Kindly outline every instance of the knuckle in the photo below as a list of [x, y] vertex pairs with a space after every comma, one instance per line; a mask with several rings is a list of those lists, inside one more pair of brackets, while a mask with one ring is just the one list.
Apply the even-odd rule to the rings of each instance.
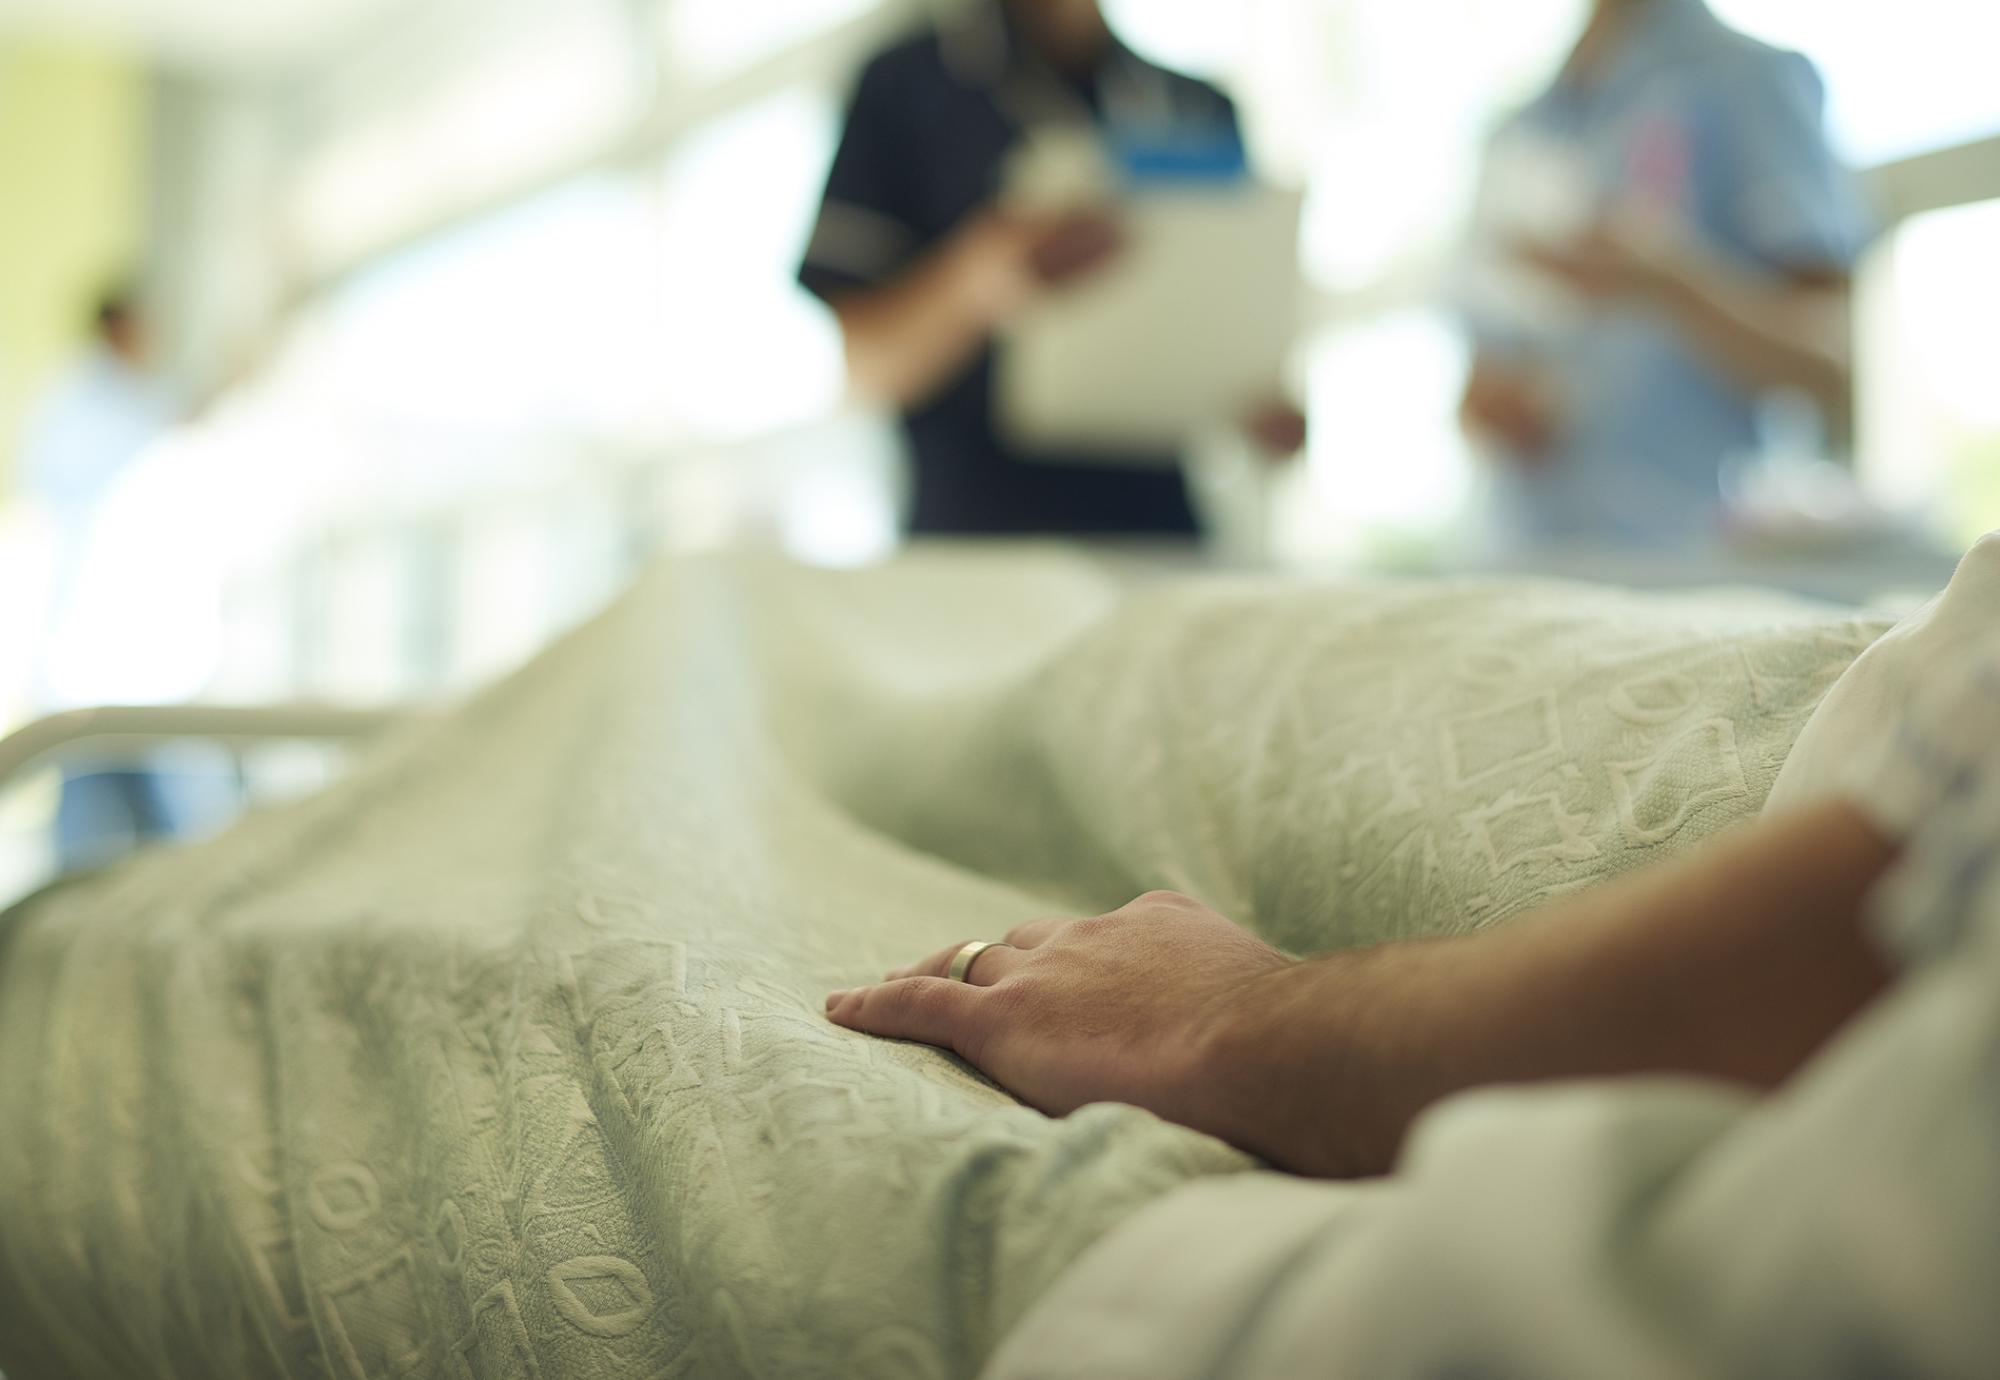
[[1069, 929], [1070, 935], [1081, 940], [1089, 940], [1103, 937], [1119, 927], [1120, 912], [1091, 917], [1077, 921]]
[[1017, 925], [1008, 931], [1005, 937], [1005, 942], [1018, 946], [1031, 942], [1038, 936], [1056, 927], [1060, 922], [1050, 917], [1039, 917]]
[[906, 1008], [905, 980], [895, 980], [867, 990], [860, 994], [857, 1015], [860, 1020], [872, 1026], [895, 1021]]
[[1030, 987], [1017, 974], [984, 991], [981, 999], [953, 1031], [952, 1045], [956, 1052], [976, 1065], [984, 1067], [983, 1061], [995, 1038], [1023, 1022], [1030, 997]]
[[926, 1016], [940, 1012], [945, 1006], [949, 990], [939, 979], [914, 979], [898, 985], [897, 993], [904, 1010], [918, 1016]]
[[1003, 1020], [1019, 1015], [1030, 1002], [1034, 989], [1033, 980], [1021, 974], [1015, 974], [985, 990], [985, 998], [981, 1004], [990, 1019]]

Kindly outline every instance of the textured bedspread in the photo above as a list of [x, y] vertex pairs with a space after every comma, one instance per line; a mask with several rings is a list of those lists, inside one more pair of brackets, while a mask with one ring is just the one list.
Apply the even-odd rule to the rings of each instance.
[[1130, 1109], [1103, 1107], [1055, 1123], [1016, 1105], [945, 1056], [834, 1030], [818, 1016], [822, 993], [958, 939], [993, 934], [1034, 913], [1104, 909], [1157, 885], [1189, 890], [1297, 949], [1482, 925], [1691, 841], [1755, 811], [1812, 704], [1880, 627], [1804, 606], [1747, 598], [1652, 599], [1560, 586], [1185, 584], [1128, 591], [1090, 564], [1055, 553], [938, 554], [848, 576], [722, 559], [663, 568], [605, 616], [460, 711], [408, 731], [325, 796], [252, 818], [213, 844], [150, 856], [46, 894], [0, 922], [0, 1366], [13, 1375], [240, 1377], [971, 1376], [1044, 1285], [1100, 1233], [1180, 1181], [1250, 1167], [1231, 1150]]

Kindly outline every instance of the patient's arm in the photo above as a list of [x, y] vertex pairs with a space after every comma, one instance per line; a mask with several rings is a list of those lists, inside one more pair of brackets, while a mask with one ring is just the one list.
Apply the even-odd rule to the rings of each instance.
[[942, 978], [951, 950], [894, 974], [883, 984], [830, 997], [829, 1015], [848, 1027], [950, 1047], [1033, 1105], [1060, 1114], [1091, 1101], [1126, 1101], [1223, 1137], [1295, 1172], [1353, 1176], [1387, 1169], [1415, 1115], [1450, 1093], [1484, 1084], [1648, 1072], [1706, 1074], [1766, 1088], [1780, 1082], [1885, 984], [1888, 974], [1862, 925], [1862, 901], [1895, 851], [1852, 807], [1836, 803], [1747, 827], [1682, 859], [1477, 936], [1385, 945], [1296, 963], [1189, 899], [1157, 892], [1103, 918], [1030, 922], [975, 963], [972, 985]]

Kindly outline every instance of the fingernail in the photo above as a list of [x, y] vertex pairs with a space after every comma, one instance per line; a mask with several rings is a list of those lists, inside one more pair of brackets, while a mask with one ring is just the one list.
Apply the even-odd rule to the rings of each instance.
[[845, 990], [831, 992], [827, 997], [825, 1008], [830, 1013], [849, 993]]

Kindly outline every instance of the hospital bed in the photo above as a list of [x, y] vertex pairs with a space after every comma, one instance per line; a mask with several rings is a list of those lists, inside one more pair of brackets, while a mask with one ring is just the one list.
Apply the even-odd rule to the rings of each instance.
[[327, 735], [368, 740], [351, 773], [320, 795], [253, 814], [209, 843], [157, 850], [42, 891], [0, 917], [0, 1361], [8, 1376], [969, 1377], [1078, 1254], [1141, 1206], [1204, 1176], [1265, 1172], [1233, 1149], [1130, 1108], [1101, 1106], [1055, 1122], [1020, 1106], [948, 1055], [831, 1028], [821, 998], [918, 954], [1043, 913], [1091, 913], [1155, 886], [1189, 891], [1296, 951], [1479, 928], [1674, 851], [1754, 813], [1823, 691], [1885, 624], [1842, 608], [1757, 592], [1636, 593], [1545, 580], [1315, 583], [1242, 577], [1139, 582], [1060, 549], [938, 550], [841, 575], [722, 556], [665, 564], [600, 617], [456, 710], [413, 718], [327, 709], [102, 712], [9, 740], [0, 772], [88, 737]]

